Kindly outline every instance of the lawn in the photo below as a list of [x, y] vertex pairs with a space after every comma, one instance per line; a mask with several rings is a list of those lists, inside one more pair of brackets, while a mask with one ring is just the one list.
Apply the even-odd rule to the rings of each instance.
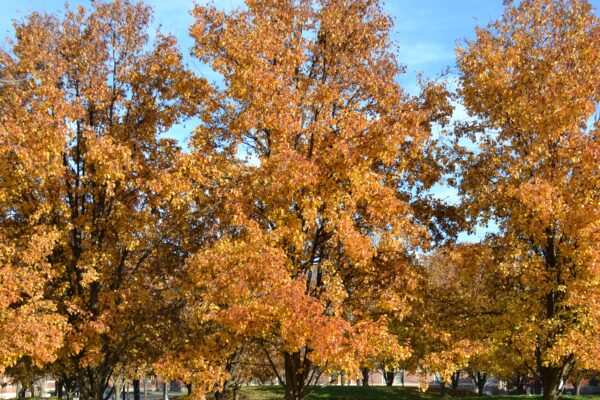
[[[372, 387], [342, 386], [331, 386], [322, 388], [315, 388], [308, 397], [309, 400], [319, 400], [323, 399], [340, 400], [355, 400], [379, 399], [383, 400], [388, 399], [425, 400], [432, 398], [430, 393], [423, 393], [415, 389], [410, 388], [391, 387]], [[283, 388], [276, 386], [256, 386], [242, 388], [241, 395], [241, 400], [276, 400], [283, 399]]]
[[[389, 387], [385, 387], [377, 386], [373, 387], [341, 386], [332, 386], [321, 388], [315, 388], [308, 398], [308, 400], [418, 400], [432, 400], [440, 398], [439, 391], [431, 390], [424, 393], [415, 388]], [[254, 386], [241, 388], [241, 400], [279, 400], [283, 399], [283, 388], [276, 386]], [[540, 400], [542, 396], [505, 396], [485, 396], [485, 400]], [[563, 399], [574, 400], [600, 400], [600, 396], [563, 396]], [[471, 400], [476, 400], [471, 396], [455, 396], [448, 396], [449, 399], [456, 400], [467, 397]]]

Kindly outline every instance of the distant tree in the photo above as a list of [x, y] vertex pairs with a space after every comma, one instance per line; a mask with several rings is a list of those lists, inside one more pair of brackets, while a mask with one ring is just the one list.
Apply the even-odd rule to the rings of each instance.
[[484, 372], [488, 375], [502, 370], [506, 366], [505, 357], [499, 357], [503, 336], [503, 331], [513, 316], [505, 307], [507, 296], [497, 289], [502, 286], [501, 277], [497, 274], [492, 250], [480, 244], [468, 244], [464, 243], [439, 247], [429, 254], [423, 257], [421, 261], [423, 268], [420, 284], [421, 304], [413, 307], [413, 313], [396, 326], [399, 335], [408, 339], [413, 350], [409, 363], [402, 366], [414, 372], [436, 373], [440, 383], [457, 389], [461, 370], [472, 372], [477, 380], [476, 372]]

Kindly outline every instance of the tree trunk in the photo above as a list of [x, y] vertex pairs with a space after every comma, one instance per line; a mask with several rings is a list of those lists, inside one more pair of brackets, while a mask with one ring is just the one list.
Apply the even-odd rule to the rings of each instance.
[[140, 381], [139, 379], [135, 379], [132, 381], [133, 387], [133, 395], [134, 400], [141, 400], [140, 385]]
[[70, 379], [65, 381], [65, 388], [66, 400], [70, 400], [74, 397], [72, 395], [73, 393], [73, 381]]
[[21, 399], [25, 397], [26, 388], [20, 383], [22, 382], [17, 382], [16, 388], [17, 396], [20, 400]]
[[193, 387], [192, 383], [187, 383], [185, 384], [188, 396], [192, 394], [192, 391]]
[[540, 372], [540, 377], [542, 382], [543, 394], [543, 400], [557, 400], [562, 392], [562, 384], [565, 379], [567, 379], [574, 364], [573, 357], [572, 355], [564, 359], [562, 366], [551, 365], [549, 366], [542, 366], [538, 359], [538, 369]]
[[401, 386], [404, 387], [405, 385], [405, 371], [403, 368], [400, 372]]
[[362, 386], [364, 387], [368, 387], [369, 385], [369, 375], [370, 371], [368, 367], [367, 369], [366, 367], [361, 369], [362, 375]]
[[564, 368], [556, 367], [541, 367], [541, 373], [543, 393], [543, 400], [557, 400], [561, 394], [561, 390], [560, 386], [562, 382], [564, 374]]
[[234, 400], [239, 400], [240, 388], [240, 384], [234, 382], [232, 390], [233, 397], [232, 395], [233, 399]]
[[[239, 358], [242, 353], [242, 349], [238, 347], [234, 353], [228, 357], [227, 364], [226, 362], [225, 370], [230, 377], [232, 377], [235, 375], [235, 371], [239, 365]], [[231, 381], [232, 380], [228, 379], [223, 382], [222, 388], [215, 388], [220, 390], [215, 390], [215, 400], [225, 399], [225, 394], [227, 391]], [[236, 383], [237, 382], [233, 381], [235, 387]], [[191, 391], [191, 385], [190, 388]]]
[[558, 400], [560, 393], [559, 387], [560, 381], [555, 378], [557, 377], [552, 375], [548, 376], [548, 375], [543, 378], [542, 382], [543, 388], [543, 400]]
[[114, 393], [114, 399], [117, 400], [121, 400], [121, 396], [122, 386], [118, 379], [113, 383]]
[[575, 390], [575, 395], [578, 396], [580, 395], [581, 383], [580, 379], [576, 379], [573, 381], [573, 385]]
[[144, 400], [147, 400], [147, 391], [148, 387], [147, 382], [147, 377], [145, 377], [143, 378], [144, 386]]
[[477, 386], [478, 388], [478, 396], [480, 396], [480, 397], [484, 395], [485, 381], [486, 380], [481, 380], [483, 381], [478, 382]]
[[219, 389], [221, 390], [215, 390], [215, 400], [224, 400], [226, 396], [225, 395], [229, 385], [229, 380], [225, 380], [225, 381], [222, 388]]
[[440, 381], [440, 393], [442, 398], [444, 398], [446, 395], [446, 384], [441, 378]]
[[510, 388], [515, 388], [516, 390], [516, 394], [519, 395], [526, 394], [526, 392], [524, 386], [524, 376], [520, 373], [522, 372], [516, 372], [515, 374], [509, 381]]
[[393, 371], [386, 371], [385, 370], [384, 375], [386, 386], [390, 387], [393, 386], [395, 376], [395, 372]]
[[301, 400], [305, 397], [306, 384], [306, 380], [310, 371], [310, 363], [305, 353], [304, 357], [299, 351], [292, 353], [284, 353], [285, 382], [284, 380], [285, 388], [285, 400]]
[[524, 377], [519, 373], [517, 373], [515, 380], [515, 387], [516, 385], [517, 394], [520, 395], [526, 394], [526, 391], [524, 385]]
[[484, 394], [484, 389], [487, 382], [487, 378], [488, 378], [486, 373], [481, 373], [480, 371], [476, 371], [473, 375], [477, 387], [478, 395], [479, 396], [483, 396]]
[[163, 384], [163, 395], [162, 399], [164, 400], [168, 400], [169, 399], [168, 394], [168, 385], [166, 381], [166, 379]]
[[[105, 393], [112, 375], [113, 377], [114, 383], [121, 378], [120, 387], [122, 391], [122, 377], [116, 378], [117, 374], [113, 373], [113, 371], [106, 368], [95, 368], [87, 367], [77, 372], [77, 375], [74, 380], [69, 379], [64, 381], [66, 390], [70, 393], [76, 386], [81, 400], [104, 400], [105, 396]], [[114, 399], [120, 400], [119, 396]], [[114, 388], [115, 384], [113, 384], [113, 392]]]
[[534, 383], [533, 390], [534, 394], [539, 395], [543, 394], [542, 393], [542, 379], [540, 373], [538, 372], [534, 379]]
[[458, 387], [460, 379], [460, 370], [455, 372], [451, 375], [451, 386], [454, 390], [458, 389]]
[[62, 399], [63, 397], [63, 386], [64, 386], [62, 378], [56, 381], [56, 394], [57, 398]]
[[346, 384], [346, 376], [344, 372], [341, 372], [340, 375], [340, 386], [345, 386]]

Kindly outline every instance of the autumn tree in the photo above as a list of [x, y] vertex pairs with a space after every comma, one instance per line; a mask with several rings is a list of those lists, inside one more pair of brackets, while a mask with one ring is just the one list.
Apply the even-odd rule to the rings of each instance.
[[[4, 78], [0, 88], [0, 372], [12, 366], [20, 359], [27, 358], [29, 363], [39, 366], [54, 359], [63, 335], [65, 319], [57, 312], [57, 303], [44, 297], [45, 291], [56, 272], [48, 259], [60, 240], [60, 233], [53, 225], [53, 214], [45, 199], [58, 196], [52, 189], [60, 180], [60, 159], [62, 143], [61, 138], [52, 130], [54, 121], [39, 100], [34, 104], [28, 101], [30, 97], [50, 96], [42, 90], [35, 91], [31, 89], [33, 83], [25, 79], [26, 75], [14, 68], [12, 56], [3, 50], [0, 54], [0, 75]], [[32, 63], [29, 68], [34, 69], [40, 67]]]
[[32, 362], [32, 358], [29, 356], [22, 356], [18, 362], [6, 369], [5, 374], [16, 388], [20, 389], [16, 392], [16, 397], [21, 398], [25, 397], [25, 393], [29, 391], [32, 397], [36, 397], [35, 388], [35, 382], [43, 378], [46, 373], [44, 366], [39, 366]]
[[470, 361], [470, 365], [467, 371], [472, 380], [476, 387], [478, 396], [483, 396], [485, 387], [488, 381], [491, 376], [490, 371], [494, 371], [490, 369], [490, 365], [494, 361], [489, 357], [483, 359], [483, 361], [481, 357], [475, 357]]
[[502, 286], [502, 281], [495, 271], [493, 250], [478, 244], [462, 243], [438, 247], [432, 252], [421, 257], [422, 273], [420, 283], [420, 301], [415, 305], [411, 314], [395, 327], [399, 335], [410, 341], [413, 352], [405, 367], [414, 372], [420, 371], [425, 374], [436, 373], [443, 390], [450, 385], [457, 388], [461, 370], [473, 372], [474, 376], [478, 377], [477, 372], [489, 373], [497, 371], [499, 365], [495, 362], [498, 350], [503, 343], [501, 334], [506, 325], [505, 321], [509, 316], [505, 309], [505, 294], [497, 289]]
[[[52, 349], [52, 343], [61, 346], [54, 368], [67, 383], [76, 382], [83, 398], [103, 400], [108, 381], [116, 365], [130, 359], [136, 341], [148, 342], [154, 315], [161, 315], [161, 298], [168, 291], [177, 266], [181, 264], [175, 222], [170, 213], [177, 209], [180, 178], [176, 173], [180, 151], [173, 140], [161, 138], [173, 125], [196, 112], [205, 87], [184, 67], [174, 37], [158, 33], [152, 41], [147, 33], [152, 11], [144, 4], [118, 0], [113, 2], [93, 2], [91, 10], [69, 8], [60, 16], [34, 13], [15, 24], [16, 38], [9, 51], [2, 53], [2, 75], [19, 83], [2, 87], [0, 100], [2, 109], [1, 215], [3, 300], [2, 311], [8, 313], [2, 324], [23, 312], [21, 321], [2, 329], [2, 336], [22, 325], [16, 343], [4, 342], [13, 348], [2, 353], [2, 360], [10, 362], [15, 354], [40, 349]], [[45, 316], [57, 312], [67, 324], [64, 342], [49, 323]], [[28, 342], [28, 348], [20, 344], [21, 339]], [[17, 291], [9, 296], [8, 286]]]
[[577, 396], [581, 395], [580, 394], [581, 382], [586, 376], [589, 376], [589, 372], [585, 370], [581, 370], [576, 368], [576, 366], [575, 365], [569, 377], [569, 380], [573, 387], [574, 392], [573, 394]]
[[[196, 41], [194, 53], [224, 78], [213, 98], [214, 110], [203, 117], [203, 124], [194, 134], [191, 154], [209, 154], [231, 172], [221, 181], [221, 192], [226, 200], [221, 220], [223, 231], [220, 241], [210, 248], [199, 252], [187, 263], [196, 291], [205, 293], [203, 299], [210, 304], [210, 316], [229, 332], [228, 343], [239, 343], [242, 338], [258, 343], [290, 400], [304, 398], [309, 384], [323, 371], [358, 372], [360, 361], [375, 355], [377, 348], [389, 347], [402, 359], [408, 352], [387, 329], [389, 315], [400, 318], [407, 312], [407, 298], [414, 294], [414, 251], [426, 243], [427, 229], [419, 222], [412, 195], [430, 187], [440, 175], [432, 154], [431, 121], [447, 117], [440, 105], [448, 106], [441, 90], [432, 84], [421, 98], [408, 97], [394, 80], [402, 70], [391, 51], [389, 34], [392, 22], [376, 0], [333, 1], [247, 1], [246, 8], [226, 13], [211, 7], [196, 6], [191, 32]], [[282, 359], [283, 368], [278, 368], [276, 359]]]
[[599, 276], [600, 154], [598, 124], [591, 121], [600, 99], [600, 25], [589, 2], [582, 0], [524, 0], [516, 3], [509, 2], [501, 19], [477, 30], [477, 38], [458, 48], [458, 66], [460, 70], [460, 95], [467, 110], [479, 122], [460, 132], [476, 144], [477, 150], [465, 152], [463, 176], [460, 189], [472, 222], [497, 224], [497, 229], [485, 242], [499, 249], [497, 257], [498, 268], [507, 279], [506, 289], [513, 293], [512, 308], [523, 317], [506, 333], [512, 335], [514, 346], [524, 354], [524, 360], [533, 360], [529, 367], [533, 373], [539, 373], [543, 382], [544, 399], [557, 399], [560, 385], [569, 375], [575, 362], [591, 367], [598, 364], [600, 281]]

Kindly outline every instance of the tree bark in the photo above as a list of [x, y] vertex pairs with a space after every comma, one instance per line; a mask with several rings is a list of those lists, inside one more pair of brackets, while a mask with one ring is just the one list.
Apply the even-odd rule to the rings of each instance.
[[[109, 385], [109, 381], [113, 375], [113, 381], [117, 382], [121, 378], [120, 387], [121, 392], [123, 388], [122, 375], [120, 378], [116, 378], [117, 374], [112, 371], [107, 365], [100, 367], [90, 367], [82, 368], [77, 373], [73, 380], [65, 380], [65, 387], [69, 393], [74, 389], [74, 385], [76, 384], [79, 392], [80, 400], [105, 400], [105, 392]], [[120, 400], [119, 396], [114, 399]], [[113, 383], [113, 391], [115, 385]]]
[[285, 379], [284, 383], [285, 389], [285, 400], [302, 400], [306, 393], [306, 382], [310, 369], [310, 362], [306, 356], [306, 354], [302, 355], [300, 351], [292, 353], [284, 353], [284, 359]]
[[543, 400], [558, 400], [559, 397], [562, 391], [561, 384], [567, 373], [568, 366], [562, 367], [541, 367], [541, 376], [543, 392]]
[[72, 395], [73, 393], [73, 383], [70, 379], [65, 382], [65, 386], [66, 400], [70, 400], [74, 397]]
[[451, 386], [454, 390], [458, 389], [458, 387], [460, 379], [460, 370], [455, 372], [451, 375]]
[[361, 369], [362, 377], [362, 386], [364, 387], [368, 387], [369, 385], [369, 375], [370, 371], [368, 367], [367, 369], [366, 367]]
[[240, 384], [236, 382], [236, 383], [233, 384], [232, 392], [233, 396], [233, 400], [239, 400], [240, 388]]
[[386, 371], [385, 370], [384, 375], [386, 386], [390, 387], [393, 386], [395, 376], [395, 372], [393, 371]]
[[446, 385], [446, 384], [441, 378], [440, 381], [440, 394], [443, 399], [446, 395], [447, 390]]
[[400, 372], [401, 386], [404, 387], [405, 385], [405, 371], [403, 368]]
[[64, 386], [62, 378], [56, 380], [56, 394], [57, 398], [62, 399], [63, 397], [63, 386]]
[[187, 383], [185, 384], [188, 396], [192, 394], [193, 387], [192, 383]]
[[133, 392], [134, 400], [141, 400], [140, 385], [140, 381], [139, 379], [135, 379], [132, 381], [133, 387]]
[[526, 391], [524, 385], [524, 378], [522, 374], [521, 373], [517, 373], [515, 377], [514, 382], [516, 389], [518, 395], [526, 394]]
[[17, 382], [16, 387], [17, 396], [20, 400], [21, 399], [25, 397], [26, 388], [20, 383], [22, 382]]
[[[230, 377], [234, 377], [236, 369], [239, 365], [239, 357], [241, 356], [243, 349], [239, 346], [234, 353], [229, 356], [225, 367], [225, 371], [227, 372]], [[225, 394], [229, 387], [231, 382], [233, 382], [235, 388], [236, 383], [235, 379], [228, 379], [223, 382], [222, 390], [215, 390], [215, 400], [225, 399]], [[192, 388], [190, 383], [189, 393], [191, 393]]]
[[121, 400], [121, 396], [122, 386], [118, 379], [113, 383], [114, 393], [114, 399], [117, 400]]
[[166, 379], [163, 384], [163, 395], [162, 399], [164, 400], [168, 400], [169, 399], [168, 394], [168, 385], [166, 381]]
[[487, 379], [488, 377], [486, 373], [482, 373], [479, 371], [475, 371], [474, 375], [473, 373], [474, 380], [476, 384], [478, 393], [478, 396], [483, 396], [486, 383], [487, 383]]
[[543, 400], [557, 400], [562, 392], [563, 387], [562, 386], [563, 381], [569, 377], [574, 364], [574, 357], [572, 354], [562, 360], [562, 364], [558, 365], [544, 365], [542, 362], [542, 351], [539, 346], [536, 352], [537, 364], [543, 391]]
[[222, 388], [219, 388], [222, 390], [216, 390], [215, 393], [215, 400], [223, 400], [226, 398], [225, 394], [229, 386], [229, 380], [225, 380]]
[[537, 395], [541, 395], [542, 393], [542, 381], [541, 374], [538, 372], [534, 378], [533, 393]]

